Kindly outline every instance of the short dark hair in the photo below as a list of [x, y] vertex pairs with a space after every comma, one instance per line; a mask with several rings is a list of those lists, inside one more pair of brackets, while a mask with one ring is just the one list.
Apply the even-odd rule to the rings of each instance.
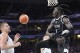
[[7, 24], [7, 22], [1, 22], [0, 24], [0, 28], [4, 25], [2, 24]]

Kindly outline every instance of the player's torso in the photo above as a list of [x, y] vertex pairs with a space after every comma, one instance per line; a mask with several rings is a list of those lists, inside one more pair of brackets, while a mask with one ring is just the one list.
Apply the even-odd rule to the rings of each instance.
[[[14, 48], [9, 48], [11, 49], [1, 50], [1, 53], [14, 53]], [[8, 36], [7, 45], [13, 45], [13, 43], [12, 39]], [[0, 34], [0, 38], [2, 35], [3, 34]]]
[[54, 23], [53, 23], [55, 31], [56, 34], [57, 32], [63, 29], [63, 23], [61, 22], [61, 18], [59, 19], [55, 19]]
[[65, 26], [63, 20], [64, 16], [63, 15], [58, 18], [54, 18], [53, 21], [54, 19], [53, 25], [54, 31], [55, 33], [59, 33], [59, 34], [63, 32], [61, 31], [63, 31]]

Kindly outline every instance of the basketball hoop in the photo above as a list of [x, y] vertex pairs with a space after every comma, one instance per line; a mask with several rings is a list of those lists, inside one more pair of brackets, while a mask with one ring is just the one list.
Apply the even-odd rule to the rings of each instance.
[[48, 6], [54, 6], [58, 4], [58, 1], [56, 0], [48, 0]]

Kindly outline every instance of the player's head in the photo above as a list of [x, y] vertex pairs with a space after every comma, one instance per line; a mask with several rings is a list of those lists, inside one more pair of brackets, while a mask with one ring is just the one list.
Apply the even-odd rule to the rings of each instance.
[[0, 23], [0, 28], [1, 32], [5, 31], [3, 32], [9, 32], [7, 33], [11, 32], [9, 24], [7, 22], [4, 22]]
[[69, 6], [64, 4], [60, 4], [62, 5], [58, 5], [58, 6], [54, 8], [53, 13], [53, 15], [55, 18], [64, 14], [64, 11], [66, 13], [70, 13]]
[[60, 6], [56, 7], [55, 7], [53, 11], [53, 15], [56, 19], [56, 17], [63, 14], [63, 12], [62, 7], [58, 7]]

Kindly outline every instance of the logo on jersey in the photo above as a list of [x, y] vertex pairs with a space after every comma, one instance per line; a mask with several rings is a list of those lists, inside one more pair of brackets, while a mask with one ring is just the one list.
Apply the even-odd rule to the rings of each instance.
[[54, 25], [55, 28], [60, 28], [60, 25]]

